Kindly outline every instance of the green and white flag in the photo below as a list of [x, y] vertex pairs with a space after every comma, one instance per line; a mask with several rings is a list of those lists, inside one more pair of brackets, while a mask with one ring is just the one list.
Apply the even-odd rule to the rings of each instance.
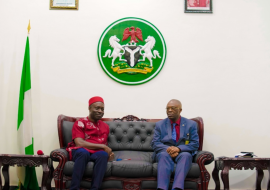
[[[31, 84], [30, 61], [29, 38], [27, 35], [24, 59], [23, 64], [21, 79], [19, 99], [18, 114], [17, 126], [18, 138], [18, 142], [21, 155], [22, 154], [30, 155], [34, 155], [34, 144], [32, 128], [32, 120], [31, 97]], [[35, 169], [35, 167], [18, 167], [18, 177], [22, 185], [21, 189], [39, 190]], [[30, 29], [30, 21], [28, 26]]]

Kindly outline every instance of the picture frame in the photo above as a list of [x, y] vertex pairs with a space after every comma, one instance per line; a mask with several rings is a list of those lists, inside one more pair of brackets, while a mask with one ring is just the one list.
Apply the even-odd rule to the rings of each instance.
[[53, 9], [74, 9], [78, 10], [78, 1], [80, 0], [50, 0], [50, 8]]
[[185, 13], [213, 13], [212, 6], [212, 1], [214, 0], [184, 0], [185, 2]]

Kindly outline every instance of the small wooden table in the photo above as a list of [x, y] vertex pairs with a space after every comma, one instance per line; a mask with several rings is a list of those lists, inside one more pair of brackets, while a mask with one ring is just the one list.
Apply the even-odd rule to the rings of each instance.
[[[34, 167], [38, 167], [42, 164], [43, 172], [41, 189], [44, 190], [50, 190], [51, 188], [51, 181], [52, 177], [51, 170], [48, 166], [48, 164], [52, 162], [51, 161], [47, 155], [40, 155], [42, 156], [36, 155], [26, 155], [6, 154], [0, 154], [0, 170], [2, 167], [2, 173], [4, 177], [5, 182], [4, 187], [2, 187], [2, 183], [1, 174], [0, 177], [0, 190], [9, 190], [9, 166], [13, 166], [16, 165], [20, 167], [22, 166], [27, 167], [25, 166]], [[49, 167], [52, 167], [51, 163]]]
[[[238, 170], [242, 170], [244, 167], [244, 170], [252, 169], [256, 168], [257, 173], [256, 186], [256, 190], [261, 190], [261, 182], [263, 178], [264, 175], [263, 170], [268, 170], [269, 174], [270, 175], [270, 162], [270, 158], [243, 158], [223, 157], [217, 157], [219, 158], [215, 158], [215, 166], [213, 172], [212, 171], [212, 176], [214, 180], [216, 185], [215, 190], [220, 190], [219, 171], [220, 169], [221, 171], [221, 176], [224, 186], [224, 190], [229, 190], [229, 170], [233, 169]], [[267, 189], [268, 190], [270, 189], [270, 176], [269, 176], [268, 182]]]

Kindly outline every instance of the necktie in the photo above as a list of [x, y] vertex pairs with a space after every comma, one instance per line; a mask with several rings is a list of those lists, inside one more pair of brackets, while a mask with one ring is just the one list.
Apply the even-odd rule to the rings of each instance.
[[175, 143], [176, 141], [176, 127], [175, 129], [176, 123], [173, 123], [172, 135], [172, 139], [173, 139]]

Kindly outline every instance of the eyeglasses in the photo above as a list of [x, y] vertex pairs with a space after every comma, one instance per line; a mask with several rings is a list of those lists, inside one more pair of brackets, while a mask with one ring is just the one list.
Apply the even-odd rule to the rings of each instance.
[[165, 108], [168, 112], [171, 108], [172, 111], [175, 111], [179, 109], [178, 107], [167, 107]]

